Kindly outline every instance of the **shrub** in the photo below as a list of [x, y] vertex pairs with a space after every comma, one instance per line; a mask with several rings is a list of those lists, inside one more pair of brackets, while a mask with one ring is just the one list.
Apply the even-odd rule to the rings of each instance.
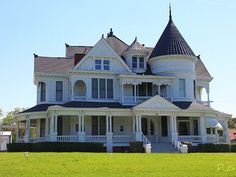
[[57, 142], [42, 142], [40, 143], [20, 143], [10, 144], [9, 148], [8, 149], [9, 152], [22, 152], [26, 151], [37, 152], [104, 152], [105, 150], [102, 143], [94, 143], [76, 142], [69, 142], [65, 143]]
[[184, 144], [188, 146], [188, 153], [199, 152], [199, 150], [198, 146], [194, 146], [193, 147], [192, 142], [182, 142], [182, 144]]
[[143, 143], [144, 142], [139, 142], [135, 141], [137, 142], [130, 142], [130, 152], [135, 153], [143, 153], [144, 152]]
[[230, 145], [231, 147], [231, 152], [236, 152], [236, 144], [232, 144]]
[[198, 146], [199, 152], [230, 152], [230, 145], [228, 144], [199, 144]]
[[8, 144], [7, 145], [7, 151], [10, 152], [22, 152], [31, 151], [31, 143], [10, 143]]

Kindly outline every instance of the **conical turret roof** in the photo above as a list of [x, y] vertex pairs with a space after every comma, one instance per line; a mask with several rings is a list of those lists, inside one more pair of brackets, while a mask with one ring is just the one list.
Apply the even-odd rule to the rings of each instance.
[[195, 56], [194, 52], [192, 50], [183, 37], [177, 28], [172, 20], [171, 11], [170, 9], [169, 23], [168, 21], [168, 23], [160, 38], [152, 52], [150, 56], [150, 58], [166, 55], [184, 55]]

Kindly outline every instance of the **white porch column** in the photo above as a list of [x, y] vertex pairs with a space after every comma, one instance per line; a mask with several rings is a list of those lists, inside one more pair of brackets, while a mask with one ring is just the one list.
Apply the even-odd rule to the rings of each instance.
[[106, 129], [107, 127], [106, 136], [106, 148], [107, 152], [113, 152], [113, 139], [112, 124], [112, 116], [110, 115], [106, 115]]
[[46, 118], [45, 121], [45, 137], [48, 136], [48, 118]]
[[206, 133], [206, 120], [204, 115], [203, 114], [200, 118], [200, 132], [202, 143], [206, 143], [207, 142]]
[[57, 127], [56, 129], [57, 121], [57, 116], [56, 115], [52, 115], [50, 121], [50, 141], [57, 141]]
[[79, 123], [80, 121], [79, 128], [79, 141], [81, 142], [85, 142], [85, 131], [84, 127], [85, 127], [84, 119], [84, 115], [80, 115], [79, 118]]
[[142, 141], [142, 137], [141, 124], [141, 115], [137, 115], [139, 114], [135, 115], [136, 125], [135, 140], [138, 141]]
[[36, 137], [40, 137], [40, 124], [41, 120], [39, 119], [37, 119], [36, 122]]
[[25, 131], [24, 142], [28, 143], [30, 138], [30, 122], [31, 122], [28, 116], [26, 118], [26, 124]]
[[132, 126], [132, 130], [135, 134], [136, 129], [135, 118], [135, 116], [133, 116]]
[[172, 141], [172, 145], [174, 142], [174, 117], [172, 114], [170, 117], [169, 115], [170, 121], [170, 130]]

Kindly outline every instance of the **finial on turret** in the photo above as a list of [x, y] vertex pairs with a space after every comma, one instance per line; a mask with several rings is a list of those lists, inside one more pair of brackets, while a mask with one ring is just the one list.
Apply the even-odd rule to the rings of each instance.
[[171, 7], [171, 3], [169, 3], [169, 20], [172, 20]]

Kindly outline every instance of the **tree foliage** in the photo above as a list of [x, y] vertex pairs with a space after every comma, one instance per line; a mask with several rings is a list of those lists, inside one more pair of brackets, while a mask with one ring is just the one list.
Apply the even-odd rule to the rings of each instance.
[[236, 118], [232, 118], [234, 119], [229, 119], [228, 123], [228, 127], [231, 128], [236, 128]]
[[16, 122], [16, 115], [20, 112], [21, 112], [25, 109], [23, 108], [15, 108], [14, 110], [9, 112], [3, 119], [3, 125], [14, 125]]

